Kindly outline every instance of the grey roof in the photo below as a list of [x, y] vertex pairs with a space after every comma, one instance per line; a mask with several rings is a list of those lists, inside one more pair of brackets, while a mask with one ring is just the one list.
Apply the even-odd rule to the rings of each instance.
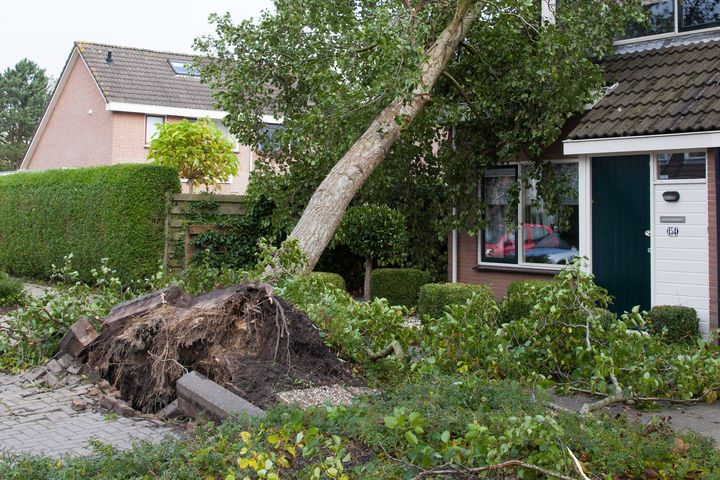
[[[169, 62], [173, 60], [188, 62], [193, 61], [193, 55], [158, 51], [84, 42], [76, 42], [76, 46], [95, 78], [107, 101], [115, 102], [208, 110], [215, 110], [214, 101], [209, 86], [202, 83], [198, 77], [187, 75], [176, 75]], [[112, 52], [112, 61], [107, 63], [108, 50]]]
[[569, 135], [569, 139], [581, 139], [647, 135], [720, 130], [720, 40], [704, 40], [692, 43], [676, 43], [659, 48], [635, 49], [615, 56], [604, 62], [606, 81], [610, 84], [617, 82], [617, 87], [612, 90], [581, 118], [579, 123]]

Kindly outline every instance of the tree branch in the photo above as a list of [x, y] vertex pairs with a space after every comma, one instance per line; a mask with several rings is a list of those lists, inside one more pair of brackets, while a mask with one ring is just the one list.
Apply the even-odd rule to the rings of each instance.
[[452, 465], [445, 465], [428, 470], [425, 470], [415, 477], [415, 480], [445, 475], [456, 476], [463, 476], [467, 478], [476, 477], [481, 473], [511, 469], [525, 469], [537, 472], [549, 478], [554, 478], [562, 480], [577, 480], [576, 478], [570, 477], [563, 474], [517, 460], [511, 460], [502, 463], [473, 468], [468, 468], [456, 467]]
[[471, 100], [466, 93], [463, 88], [457, 80], [448, 72], [444, 70], [441, 74], [445, 77], [451, 82], [458, 91], [465, 101], [475, 117], [479, 120], [482, 120], [479, 114], [475, 108], [474, 108]]

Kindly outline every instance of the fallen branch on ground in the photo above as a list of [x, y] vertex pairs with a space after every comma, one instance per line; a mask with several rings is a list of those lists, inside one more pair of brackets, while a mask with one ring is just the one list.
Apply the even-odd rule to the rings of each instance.
[[374, 353], [371, 350], [367, 349], [366, 352], [370, 360], [379, 360], [388, 357], [393, 352], [398, 362], [404, 363], [405, 359], [405, 356], [403, 348], [397, 340], [392, 342], [384, 349]]
[[424, 470], [414, 478], [416, 480], [445, 475], [462, 478], [462, 477], [469, 478], [476, 477], [481, 473], [497, 471], [508, 469], [524, 469], [533, 471], [541, 474], [548, 478], [553, 478], [563, 480], [578, 480], [563, 474], [517, 460], [511, 460], [505, 462], [481, 467], [469, 468], [465, 468], [448, 464], [444, 465], [428, 470]]

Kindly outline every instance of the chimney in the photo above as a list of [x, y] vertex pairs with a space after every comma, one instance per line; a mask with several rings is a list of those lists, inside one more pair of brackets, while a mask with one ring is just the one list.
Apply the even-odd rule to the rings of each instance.
[[113, 61], [112, 58], [112, 52], [113, 51], [109, 50], [107, 52], [106, 62], [109, 63], [111, 63]]

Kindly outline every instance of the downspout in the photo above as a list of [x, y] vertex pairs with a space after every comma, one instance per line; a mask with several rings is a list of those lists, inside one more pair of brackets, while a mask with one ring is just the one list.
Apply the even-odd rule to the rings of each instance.
[[[720, 217], [718, 214], [718, 202], [720, 202], [720, 177], [719, 173], [720, 163], [720, 148], [715, 148], [714, 150], [715, 182], [715, 200], [716, 204], [715, 211], [715, 243], [716, 251], [717, 253], [720, 226]], [[716, 294], [716, 302], [718, 303], [717, 308], [718, 316], [720, 316], [720, 282], [715, 282], [718, 283]], [[716, 264], [715, 266], [717, 278], [720, 278], [720, 262], [717, 261], [717, 254], [716, 252]], [[720, 326], [716, 324], [716, 329]], [[717, 318], [716, 322], [720, 323]]]
[[[453, 229], [451, 235], [452, 240], [451, 241], [452, 246], [451, 247], [451, 283], [457, 283], [457, 265], [458, 261], [457, 254], [457, 249], [458, 233], [456, 229]], [[453, 208], [453, 216], [457, 215], [456, 214], [456, 208]]]

